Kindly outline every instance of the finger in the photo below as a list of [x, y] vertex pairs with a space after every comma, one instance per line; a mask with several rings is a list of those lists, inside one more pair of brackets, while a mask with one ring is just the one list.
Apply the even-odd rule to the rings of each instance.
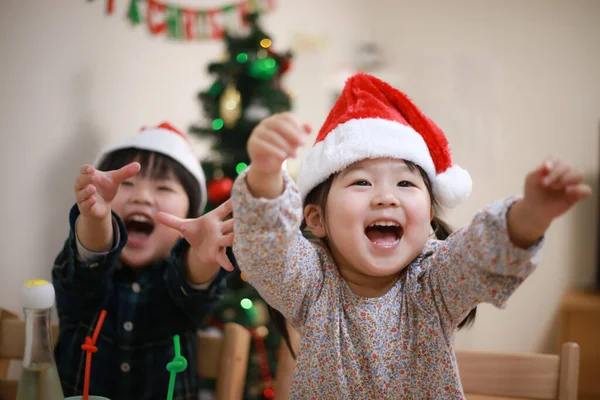
[[92, 196], [86, 200], [80, 203], [76, 203], [81, 213], [85, 213], [90, 212], [93, 207], [96, 203], [96, 198]]
[[217, 254], [216, 259], [220, 266], [226, 270], [229, 271], [233, 271], [234, 269], [233, 265], [229, 259], [226, 254], [226, 250], [224, 249]]
[[560, 182], [562, 187], [565, 187], [579, 184], [583, 182], [584, 180], [584, 176], [582, 172], [580, 171], [570, 169], [569, 171], [568, 171], [561, 177]]
[[156, 217], [157, 221], [162, 224], [168, 227], [176, 230], [182, 233], [184, 232], [185, 228], [186, 219], [182, 219], [171, 214], [163, 212], [159, 212]]
[[78, 191], [76, 194], [76, 201], [78, 204], [83, 202], [87, 200], [91, 197], [96, 193], [96, 187], [92, 185], [89, 185], [83, 189]]
[[269, 128], [274, 131], [278, 133], [278, 135], [284, 139], [288, 145], [294, 149], [304, 144], [306, 140], [306, 136], [303, 131], [303, 128], [295, 120], [283, 119], [279, 119], [281, 120], [274, 121]]
[[284, 136], [283, 129], [279, 128], [278, 130], [274, 129], [265, 129], [261, 138], [264, 141], [270, 143], [284, 153], [286, 157], [290, 154], [294, 152], [296, 147], [289, 143]]
[[233, 232], [219, 238], [217, 242], [218, 246], [223, 248], [230, 247], [233, 245], [234, 236]]
[[76, 179], [74, 187], [75, 191], [77, 192], [85, 188], [90, 184], [93, 183], [93, 179], [94, 175], [92, 174], [80, 174]]
[[257, 138], [256, 143], [257, 146], [262, 157], [263, 156], [267, 156], [275, 158], [278, 162], [282, 163], [287, 159], [287, 154], [278, 147], [271, 143], [262, 139]]
[[308, 135], [312, 132], [312, 128], [311, 125], [307, 124], [303, 124], [302, 127], [303, 131]]
[[119, 184], [128, 179], [136, 175], [141, 169], [141, 165], [137, 162], [133, 162], [124, 166], [119, 169], [114, 171], [110, 171], [107, 173], [109, 177], [114, 183]]
[[232, 201], [230, 197], [229, 199], [216, 208], [213, 211], [218, 218], [222, 220], [226, 217], [233, 211]]
[[89, 164], [86, 164], [80, 167], [80, 174], [85, 174], [90, 175], [88, 174], [93, 174], [96, 170], [93, 166]]
[[586, 184], [579, 184], [575, 185], [567, 186], [566, 191], [570, 204], [573, 204], [586, 198], [591, 196], [592, 190], [590, 186]]
[[277, 114], [275, 118], [274, 118], [269, 122], [274, 122], [285, 121], [292, 126], [295, 130], [299, 130], [301, 127], [300, 123], [298, 121], [294, 115], [290, 112], [282, 112], [284, 113]]
[[554, 157], [550, 157], [546, 159], [545, 159], [543, 163], [539, 166], [536, 172], [538, 172], [540, 177], [541, 178], [542, 178], [549, 174], [552, 170], [557, 161], [558, 160]]
[[221, 228], [221, 233], [225, 234], [233, 231], [234, 227], [234, 219], [232, 218], [222, 223]]
[[551, 171], [543, 178], [542, 183], [543, 185], [548, 187], [554, 184], [569, 170], [569, 166], [563, 163], [557, 162], [553, 167]]

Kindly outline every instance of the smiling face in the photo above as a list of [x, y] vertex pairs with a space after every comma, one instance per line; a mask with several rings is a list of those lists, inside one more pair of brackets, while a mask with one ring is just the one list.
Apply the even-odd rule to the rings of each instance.
[[121, 259], [123, 263], [133, 268], [138, 268], [146, 266], [158, 259], [168, 257], [172, 248], [180, 237], [179, 232], [156, 222], [156, 216], [159, 211], [169, 213], [184, 219], [188, 214], [190, 203], [184, 187], [171, 170], [157, 176], [148, 172], [154, 169], [157, 158], [154, 154], [149, 160], [145, 169], [136, 176], [123, 182], [112, 204], [112, 209], [124, 221], [128, 235], [128, 241], [121, 254]]
[[414, 259], [423, 249], [430, 235], [430, 223], [433, 216], [433, 210], [428, 188], [420, 172], [416, 167], [401, 160], [393, 159], [370, 159], [355, 163], [334, 177], [326, 201], [324, 217], [317, 205], [306, 205], [305, 215], [308, 226], [317, 237], [326, 238], [331, 252], [343, 276], [347, 273], [376, 278], [394, 277]]

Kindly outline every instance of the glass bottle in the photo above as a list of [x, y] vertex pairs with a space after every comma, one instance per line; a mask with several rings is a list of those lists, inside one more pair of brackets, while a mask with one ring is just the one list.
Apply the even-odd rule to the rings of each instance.
[[53, 345], [51, 327], [51, 311], [55, 298], [53, 284], [43, 280], [27, 281], [22, 288], [22, 297], [25, 319], [25, 345], [22, 370], [17, 393], [17, 400], [65, 400], [56, 366], [53, 353]]

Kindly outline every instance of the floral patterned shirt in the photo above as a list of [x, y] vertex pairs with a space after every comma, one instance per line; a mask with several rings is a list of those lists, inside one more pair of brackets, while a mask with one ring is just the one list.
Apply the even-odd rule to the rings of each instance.
[[422, 252], [400, 274], [398, 282], [389, 292], [378, 298], [361, 298], [350, 290], [326, 247], [304, 238], [299, 229], [302, 217], [301, 195], [289, 176], [285, 175], [285, 191], [275, 199], [254, 198], [248, 191], [245, 172], [236, 179], [232, 195], [235, 219], [234, 253], [243, 272], [269, 304], [282, 312], [302, 334], [290, 394], [291, 399], [459, 399], [464, 398], [453, 349], [454, 336], [457, 326], [474, 306], [485, 301], [503, 309], [508, 298], [535, 268], [539, 260], [541, 241], [527, 250], [514, 246], [507, 235], [506, 214], [514, 198], [494, 203], [477, 213], [470, 225], [455, 232], [444, 241], [429, 240]]

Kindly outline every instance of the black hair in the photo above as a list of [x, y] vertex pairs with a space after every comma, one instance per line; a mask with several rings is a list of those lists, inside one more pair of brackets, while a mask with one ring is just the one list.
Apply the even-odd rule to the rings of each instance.
[[199, 183], [193, 175], [177, 161], [170, 157], [161, 153], [134, 148], [128, 148], [124, 149], [120, 149], [110, 153], [103, 158], [97, 168], [100, 170], [105, 171], [118, 169], [134, 161], [140, 162], [141, 170], [139, 174], [142, 176], [148, 175], [154, 179], [165, 179], [171, 172], [177, 178], [184, 188], [189, 200], [189, 207], [187, 218], [195, 218], [199, 216], [200, 212], [199, 208], [201, 200], [201, 193]]
[[[431, 183], [427, 175], [423, 169], [416, 164], [405, 160], [406, 165], [413, 171], [417, 170], [420, 174], [425, 184], [428, 191], [434, 207], [434, 216], [431, 222], [431, 227], [437, 240], [445, 240], [453, 231], [451, 227], [438, 216], [440, 212], [440, 206], [433, 195]], [[323, 219], [328, 196], [335, 174], [333, 174], [326, 180], [318, 185], [309, 192], [304, 203], [304, 207], [310, 204], [316, 205], [320, 207]], [[294, 359], [297, 358], [291, 344], [289, 334], [284, 316], [279, 311], [268, 306], [272, 322], [275, 327], [280, 333]], [[474, 324], [476, 316], [477, 309], [475, 306], [458, 325], [457, 329], [468, 328]], [[303, 231], [307, 228], [305, 219], [300, 227]], [[309, 237], [311, 233], [306, 233]]]

